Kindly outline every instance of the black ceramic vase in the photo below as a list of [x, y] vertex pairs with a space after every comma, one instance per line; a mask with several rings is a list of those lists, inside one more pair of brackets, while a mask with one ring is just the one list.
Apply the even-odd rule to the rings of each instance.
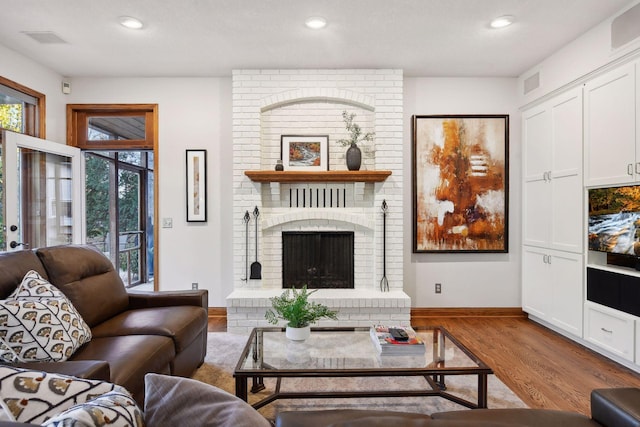
[[350, 147], [346, 150], [346, 162], [348, 170], [352, 171], [356, 171], [360, 169], [361, 165], [362, 154], [360, 149], [355, 143], [351, 143]]

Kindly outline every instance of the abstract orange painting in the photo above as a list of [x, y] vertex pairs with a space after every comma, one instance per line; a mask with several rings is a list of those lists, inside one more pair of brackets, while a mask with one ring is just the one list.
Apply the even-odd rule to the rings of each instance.
[[509, 115], [434, 115], [430, 116], [413, 116], [413, 252], [508, 252], [508, 167]]

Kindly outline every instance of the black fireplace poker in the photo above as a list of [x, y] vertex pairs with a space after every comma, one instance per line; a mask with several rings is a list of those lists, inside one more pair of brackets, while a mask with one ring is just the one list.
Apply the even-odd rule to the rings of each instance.
[[248, 210], [247, 210], [243, 218], [245, 225], [245, 275], [242, 281], [248, 281], [248, 255], [249, 257], [248, 250], [249, 250], [248, 245], [248, 237], [249, 231], [248, 226], [250, 219], [250, 215]]
[[387, 206], [386, 200], [383, 200], [381, 208], [383, 215], [383, 276], [380, 282], [380, 290], [383, 292], [389, 292], [389, 285], [388, 280], [386, 276], [386, 217], [388, 209], [388, 204]]

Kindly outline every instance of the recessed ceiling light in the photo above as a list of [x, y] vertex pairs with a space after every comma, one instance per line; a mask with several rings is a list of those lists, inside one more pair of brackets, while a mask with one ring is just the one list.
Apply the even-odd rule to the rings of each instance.
[[305, 24], [308, 28], [313, 29], [320, 29], [324, 28], [327, 24], [327, 20], [321, 17], [309, 17], [305, 22]]
[[511, 15], [506, 15], [496, 18], [490, 22], [490, 26], [495, 29], [507, 27], [513, 23], [515, 18]]
[[143, 26], [143, 22], [138, 19], [133, 17], [127, 16], [122, 16], [118, 18], [121, 25], [127, 28], [132, 29], [141, 29]]

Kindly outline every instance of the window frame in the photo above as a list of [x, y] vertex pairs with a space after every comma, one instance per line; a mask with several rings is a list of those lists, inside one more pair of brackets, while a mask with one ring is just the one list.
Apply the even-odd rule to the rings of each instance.
[[43, 94], [30, 88], [7, 78], [0, 76], [0, 85], [2, 85], [36, 99], [36, 105], [26, 103], [24, 122], [24, 134], [44, 139], [46, 139], [46, 96]]
[[[126, 149], [141, 150], [155, 150], [157, 146], [157, 104], [67, 104], [67, 144], [86, 150], [98, 150], [121, 151]], [[93, 141], [88, 139], [87, 132], [89, 119], [93, 117], [104, 117], [107, 116], [129, 117], [138, 116], [145, 116], [145, 139], [135, 140], [107, 140]]]

